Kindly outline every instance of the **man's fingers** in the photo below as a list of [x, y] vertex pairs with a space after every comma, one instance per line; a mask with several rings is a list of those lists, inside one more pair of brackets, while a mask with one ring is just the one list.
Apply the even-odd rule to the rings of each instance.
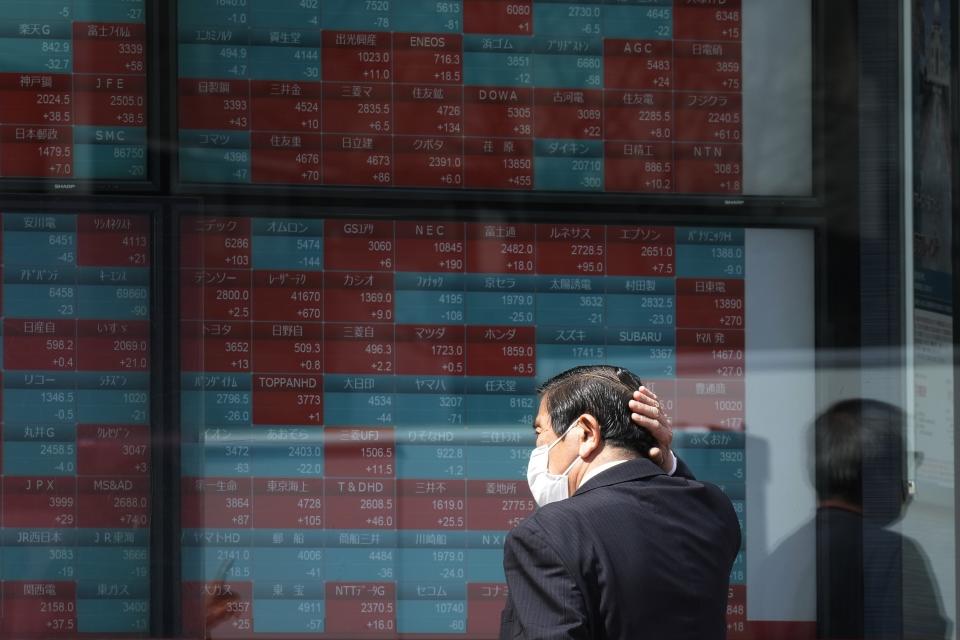
[[649, 458], [659, 465], [662, 465], [664, 460], [664, 454], [662, 450], [658, 447], [652, 447], [649, 451]]

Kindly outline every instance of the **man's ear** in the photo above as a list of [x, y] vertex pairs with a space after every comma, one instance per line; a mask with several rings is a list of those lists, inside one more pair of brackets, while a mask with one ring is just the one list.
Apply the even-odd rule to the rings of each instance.
[[602, 445], [601, 429], [598, 421], [592, 414], [586, 413], [579, 416], [578, 422], [582, 428], [582, 433], [579, 444], [579, 455], [583, 460], [588, 460], [598, 453]]

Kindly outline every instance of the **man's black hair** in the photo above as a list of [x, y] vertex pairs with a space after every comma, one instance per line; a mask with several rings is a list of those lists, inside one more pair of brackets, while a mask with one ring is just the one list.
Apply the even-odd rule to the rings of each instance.
[[815, 422], [816, 490], [820, 501], [839, 499], [864, 509], [865, 515], [890, 521], [899, 514], [907, 496], [906, 481], [905, 414], [898, 407], [882, 401], [865, 399], [851, 399], [836, 403], [819, 416]]
[[593, 415], [599, 423], [602, 441], [614, 447], [627, 449], [648, 458], [650, 447], [658, 446], [651, 433], [631, 421], [628, 403], [633, 393], [642, 383], [640, 378], [628, 370], [618, 367], [606, 365], [589, 365], [572, 368], [553, 377], [538, 387], [538, 391], [550, 416], [552, 429], [558, 436], [562, 436], [572, 422], [585, 413]]

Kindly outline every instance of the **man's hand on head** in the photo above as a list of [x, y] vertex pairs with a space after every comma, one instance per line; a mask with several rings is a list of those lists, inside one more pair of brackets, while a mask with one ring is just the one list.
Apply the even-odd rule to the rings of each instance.
[[676, 464], [671, 447], [673, 435], [671, 422], [654, 393], [642, 385], [638, 390], [633, 392], [633, 399], [629, 401], [629, 407], [631, 411], [631, 420], [640, 427], [646, 428], [660, 446], [650, 448], [650, 458], [666, 472], [671, 473], [674, 469]]

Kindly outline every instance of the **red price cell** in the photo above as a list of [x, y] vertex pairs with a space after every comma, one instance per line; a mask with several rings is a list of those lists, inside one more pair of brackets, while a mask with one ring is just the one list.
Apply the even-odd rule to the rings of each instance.
[[675, 272], [675, 236], [673, 227], [651, 227], [635, 225], [636, 226], [612, 226], [607, 229], [607, 274], [613, 276], [652, 276], [671, 277]]
[[323, 143], [321, 134], [285, 133], [253, 133], [251, 137], [251, 166], [254, 182], [290, 184], [322, 184], [322, 149]]
[[466, 489], [463, 481], [428, 480], [397, 480], [399, 525], [401, 529], [446, 530], [466, 529]]
[[303, 82], [264, 80], [252, 80], [250, 84], [252, 129], [258, 131], [309, 133], [322, 133], [323, 101], [323, 85], [318, 82]]
[[463, 186], [463, 141], [459, 138], [450, 138], [397, 136], [394, 140], [394, 155], [396, 163], [396, 169], [394, 173], [394, 181], [397, 186], [451, 188], [459, 188]]
[[467, 375], [476, 376], [522, 376], [527, 377], [536, 375], [536, 340], [535, 327], [483, 326], [467, 326]]
[[394, 317], [393, 273], [335, 272], [328, 271], [324, 273], [325, 319], [330, 322], [392, 322]]
[[463, 326], [447, 326], [433, 325], [427, 326], [397, 325], [395, 329], [398, 375], [447, 375], [456, 376], [464, 374], [466, 363], [465, 332]]
[[[254, 528], [317, 529], [323, 528], [323, 480], [310, 478], [283, 479], [269, 478], [254, 478], [253, 483], [254, 506], [252, 515]], [[285, 444], [284, 448], [300, 449], [305, 447], [322, 449], [322, 445], [317, 444], [305, 445]], [[322, 452], [308, 452], [310, 456], [319, 456]]]
[[235, 323], [221, 322], [183, 321], [181, 325], [181, 368], [185, 371], [247, 372], [251, 370], [251, 328], [248, 322]]
[[81, 477], [77, 479], [78, 499], [77, 518], [79, 527], [98, 528], [145, 528], [149, 526], [149, 479], [141, 477]]
[[148, 321], [123, 321], [79, 320], [77, 324], [77, 370], [94, 371], [148, 371], [150, 363], [150, 325]]
[[676, 3], [673, 14], [673, 33], [676, 40], [741, 40], [742, 15], [741, 8], [742, 0], [726, 0], [722, 3]]
[[394, 254], [394, 222], [381, 220], [349, 220], [327, 219], [324, 224], [324, 262], [327, 269], [336, 270], [350, 270], [357, 269], [373, 271], [392, 271], [395, 263]]
[[83, 266], [146, 267], [150, 265], [150, 220], [148, 216], [120, 214], [94, 214], [77, 217], [77, 265]]
[[395, 479], [346, 479], [342, 480], [326, 478], [324, 482], [325, 488], [327, 529], [395, 529], [397, 520], [395, 490]]
[[190, 79], [179, 79], [179, 127], [187, 129], [246, 130], [250, 128], [250, 111], [249, 86], [247, 82], [239, 80], [234, 81], [218, 79]]
[[251, 275], [250, 271], [232, 270], [217, 270], [181, 269], [181, 276], [183, 317], [212, 319], [230, 321], [250, 321], [252, 312]]
[[693, 380], [677, 380], [677, 411], [672, 417], [676, 424], [684, 426], [694, 425], [708, 427], [719, 430], [743, 431], [745, 422], [745, 389], [743, 379], [712, 377]]
[[257, 372], [264, 373], [319, 373], [323, 371], [324, 346], [323, 339], [323, 328], [321, 324], [280, 323], [267, 323], [255, 322], [253, 326], [253, 339], [252, 350], [254, 367]]
[[0, 128], [0, 176], [13, 177], [71, 178], [73, 174], [74, 153], [71, 128], [62, 126], [37, 126], [3, 125]]
[[[79, 475], [88, 476], [139, 476], [146, 477], [150, 468], [150, 436], [148, 427], [141, 425], [104, 425], [82, 424], [77, 426], [77, 467]], [[125, 393], [146, 395], [147, 391]]]
[[395, 95], [396, 122], [395, 129], [398, 135], [442, 136], [463, 135], [463, 88], [459, 86], [421, 85], [398, 85], [394, 87]]
[[533, 23], [533, 0], [463, 0], [464, 24], [464, 33], [510, 35], [532, 35]]
[[73, 88], [74, 76], [61, 74], [7, 73], [0, 73], [0, 122], [11, 122], [40, 125], [45, 124], [71, 124], [73, 120]]
[[326, 373], [392, 374], [395, 370], [394, 363], [394, 327], [390, 324], [330, 324], [324, 324], [325, 341], [324, 346], [326, 351], [324, 363]]
[[744, 330], [744, 280], [678, 279], [677, 284], [677, 327], [682, 328], [712, 328], [724, 330]]
[[343, 477], [364, 478], [391, 478], [395, 476], [396, 462], [396, 455], [394, 433], [392, 429], [361, 428], [337, 428], [325, 427], [324, 462], [325, 474], [327, 478]]
[[557, 89], [536, 89], [534, 93], [534, 135], [538, 138], [573, 139], [603, 139], [603, 92], [599, 90]]
[[183, 581], [181, 591], [181, 615], [183, 635], [190, 637], [203, 637], [208, 635], [207, 620], [210, 603], [220, 602], [229, 603], [231, 618], [229, 638], [245, 638], [253, 636], [252, 601], [253, 583], [230, 580], [214, 582], [211, 575], [211, 581], [206, 583]]
[[253, 425], [320, 425], [323, 421], [323, 380], [321, 375], [308, 375], [254, 374], [253, 379]]
[[549, 274], [603, 275], [605, 273], [606, 255], [605, 228], [597, 225], [588, 226], [582, 225], [542, 224], [537, 226], [537, 247], [539, 256], [538, 273]]
[[742, 378], [745, 366], [745, 353], [744, 330], [721, 330], [677, 329], [677, 375], [681, 377], [729, 377]]
[[322, 76], [325, 81], [336, 82], [389, 83], [394, 80], [393, 47], [393, 38], [391, 33], [379, 32], [362, 32], [323, 30], [322, 35]]
[[465, 185], [469, 188], [483, 188], [529, 190], [533, 188], [533, 140], [522, 140], [467, 138], [464, 142], [465, 164]]
[[323, 320], [323, 273], [312, 272], [255, 271], [253, 275], [253, 299], [252, 310], [254, 320], [261, 321], [319, 322]]
[[675, 170], [677, 191], [691, 193], [742, 193], [742, 146], [738, 144], [699, 144], [677, 143], [675, 147]]
[[740, 142], [742, 134], [742, 97], [738, 94], [677, 93], [676, 98], [676, 139], [681, 141], [702, 142]]
[[4, 319], [3, 324], [4, 339], [3, 344], [4, 368], [8, 370], [76, 370], [77, 356], [76, 320], [22, 320]]
[[607, 140], [625, 140], [646, 141], [654, 143], [672, 140], [676, 134], [676, 128], [674, 106], [674, 96], [670, 93], [618, 91], [607, 91], [604, 95], [604, 123]]
[[395, 83], [408, 83], [461, 84], [463, 80], [462, 66], [463, 62], [462, 36], [453, 34], [411, 33], [395, 33], [393, 39], [393, 48], [395, 59]]
[[604, 87], [610, 89], [650, 90], [669, 91], [673, 83], [673, 42], [668, 40], [605, 39], [604, 44]]
[[[2, 510], [4, 527], [73, 528], [77, 527], [76, 514], [77, 510], [76, 487], [76, 477], [17, 477], [5, 476], [3, 480], [4, 501]], [[68, 447], [63, 443], [50, 443], [48, 447]]]
[[499, 628], [499, 615], [505, 607], [508, 593], [507, 585], [503, 583], [467, 583], [468, 608], [469, 612], [467, 632], [471, 637], [493, 637], [497, 635]]
[[1, 628], [5, 637], [15, 638], [38, 637], [77, 637], [77, 605], [76, 582], [45, 582], [37, 580], [21, 581], [4, 580], [2, 584], [2, 596], [4, 604], [4, 614], [0, 619]]
[[467, 270], [471, 273], [523, 273], [532, 274], [536, 272], [535, 235], [535, 228], [533, 224], [491, 223], [467, 223]]
[[485, 530], [509, 530], [531, 515], [536, 508], [536, 504], [525, 481], [507, 480], [467, 480], [468, 508], [468, 529]]
[[105, 23], [73, 22], [73, 71], [77, 74], [91, 73], [146, 74], [146, 26], [141, 23]]
[[[74, 123], [79, 125], [126, 127], [145, 127], [147, 123], [147, 86], [145, 76], [123, 76], [77, 75], [74, 78]], [[102, 131], [101, 135], [105, 141], [122, 144], [127, 141], [124, 132], [111, 133]]]
[[465, 228], [463, 223], [443, 222], [415, 222], [397, 221], [396, 226], [396, 258], [398, 271], [425, 272], [463, 272], [465, 267]]
[[[325, 82], [323, 92], [323, 128], [326, 133], [348, 133], [370, 135], [388, 135], [394, 133], [394, 104], [392, 88], [389, 84], [369, 84], [359, 85], [348, 83]], [[343, 147], [347, 150], [357, 147]], [[347, 135], [346, 140], [353, 139]]]
[[384, 135], [371, 136], [343, 134], [327, 134], [323, 136], [322, 167], [324, 183], [330, 185], [389, 186], [393, 183], [393, 142], [392, 137]]
[[324, 629], [327, 634], [339, 634], [339, 637], [396, 637], [396, 582], [372, 583], [347, 583], [330, 581], [325, 583], [325, 620]]
[[741, 47], [740, 43], [724, 42], [695, 42], [674, 40], [674, 60], [675, 70], [674, 75], [675, 89], [683, 91], [695, 91], [738, 92], [742, 90], [741, 77]]
[[249, 528], [251, 523], [252, 503], [252, 480], [248, 478], [227, 478], [206, 477], [202, 478], [181, 478], [181, 525], [186, 528]]
[[[250, 218], [234, 218], [200, 217], [192, 216], [184, 219], [181, 231], [180, 267], [198, 267], [214, 269], [233, 269], [246, 268], [250, 266], [251, 249]], [[206, 283], [202, 279], [199, 284]]]
[[533, 90], [526, 88], [498, 87], [463, 87], [463, 96], [465, 133], [470, 136], [508, 137], [512, 138], [533, 137]]

